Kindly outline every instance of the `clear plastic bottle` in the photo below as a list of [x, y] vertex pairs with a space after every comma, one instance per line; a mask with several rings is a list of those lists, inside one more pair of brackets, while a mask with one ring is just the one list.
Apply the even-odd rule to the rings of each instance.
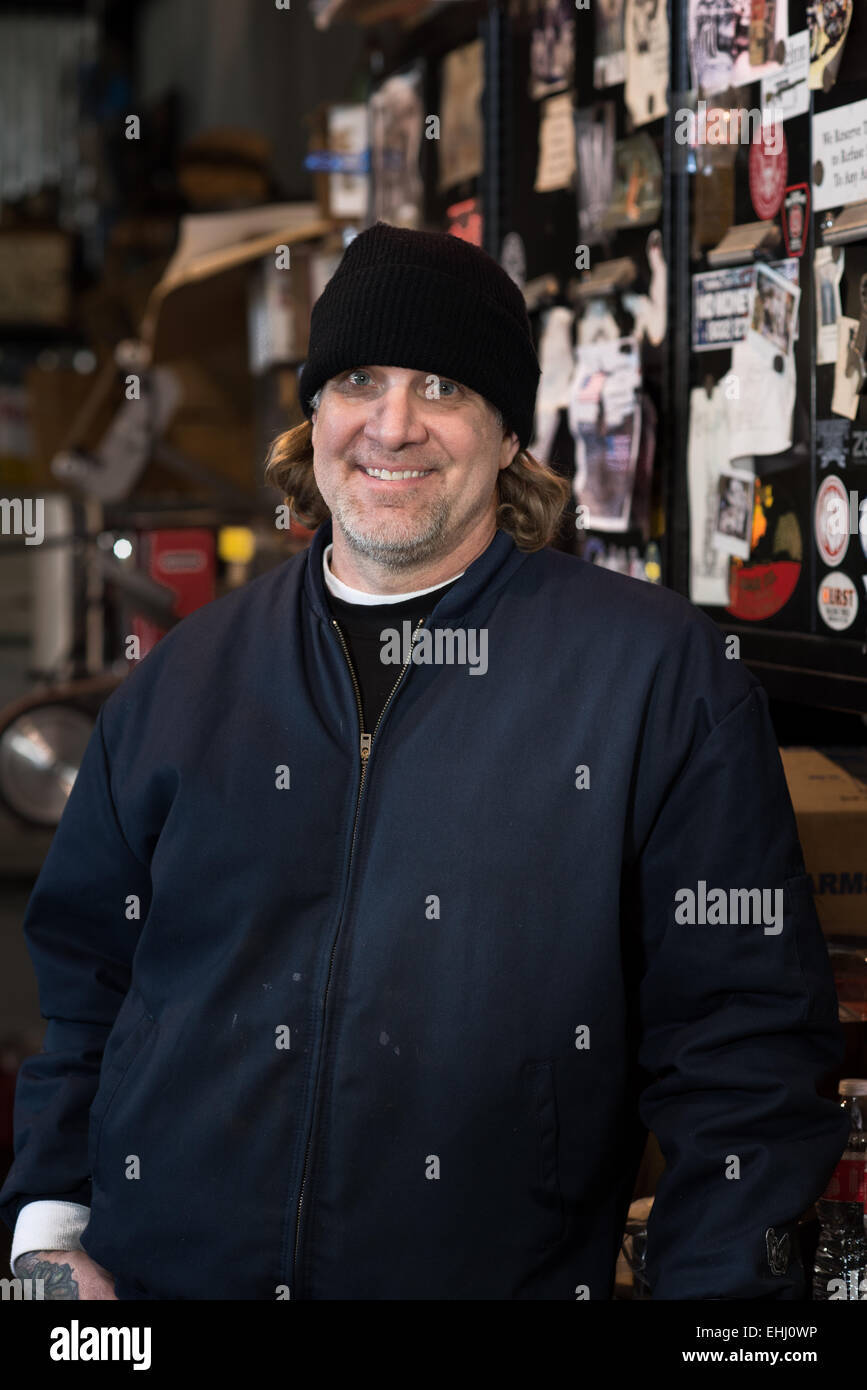
[[812, 1297], [816, 1301], [867, 1301], [867, 1143], [867, 1079], [850, 1078], [839, 1081], [838, 1091], [850, 1120], [850, 1133], [846, 1148], [822, 1197], [816, 1201], [816, 1211], [821, 1226], [815, 1260]]

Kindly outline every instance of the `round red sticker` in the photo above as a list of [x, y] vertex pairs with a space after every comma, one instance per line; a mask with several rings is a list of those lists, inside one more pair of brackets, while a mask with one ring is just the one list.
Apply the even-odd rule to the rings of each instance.
[[757, 139], [751, 143], [749, 155], [749, 181], [751, 200], [758, 219], [765, 220], [774, 217], [780, 208], [786, 185], [788, 169], [788, 157], [786, 140], [782, 121], [762, 125]]

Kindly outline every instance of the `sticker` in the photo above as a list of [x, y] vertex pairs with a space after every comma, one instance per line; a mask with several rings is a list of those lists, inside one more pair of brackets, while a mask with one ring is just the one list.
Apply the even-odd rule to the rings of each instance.
[[788, 150], [782, 121], [763, 124], [759, 137], [751, 143], [749, 155], [749, 183], [751, 200], [757, 217], [762, 220], [773, 218], [779, 210], [785, 189], [788, 170]]
[[838, 71], [853, 11], [853, 0], [813, 0], [808, 7], [808, 24], [810, 36], [810, 56], [809, 85], [811, 89], [829, 91], [833, 85]]
[[784, 42], [785, 54], [782, 71], [761, 81], [761, 109], [766, 110], [773, 108], [780, 113], [782, 121], [809, 111], [809, 60], [810, 40], [809, 31], [805, 29], [788, 37]]
[[856, 586], [850, 577], [841, 571], [835, 570], [824, 577], [820, 584], [817, 597], [817, 602], [820, 615], [827, 626], [838, 631], [850, 627], [856, 618], [859, 604]]
[[806, 245], [809, 214], [809, 185], [804, 183], [786, 187], [782, 208], [782, 216], [783, 232], [787, 255], [797, 257], [802, 255]]
[[[749, 328], [752, 293], [756, 277], [756, 265], [732, 267], [694, 274], [692, 278], [692, 351], [706, 351], [733, 346], [745, 338]], [[768, 267], [796, 285], [799, 279], [799, 263], [796, 257], [781, 261], [770, 262]]]
[[814, 528], [816, 544], [823, 561], [831, 568], [835, 568], [847, 552], [849, 541], [849, 496], [843, 480], [834, 475], [829, 475], [822, 483], [817, 493], [814, 510]]
[[802, 573], [803, 559], [803, 543], [795, 497], [787, 487], [756, 478], [750, 558], [746, 563], [733, 556], [730, 562], [728, 613], [746, 621], [761, 621], [777, 615], [792, 598]]
[[836, 418], [834, 419], [820, 419], [816, 421], [816, 456], [819, 467], [825, 469], [830, 467], [845, 468], [847, 464], [850, 424], [848, 420]]

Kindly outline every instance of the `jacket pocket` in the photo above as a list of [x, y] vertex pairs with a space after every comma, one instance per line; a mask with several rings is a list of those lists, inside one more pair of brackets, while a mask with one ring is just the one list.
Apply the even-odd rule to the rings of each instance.
[[545, 1233], [541, 1242], [544, 1249], [563, 1238], [565, 1223], [565, 1210], [560, 1188], [558, 1158], [559, 1128], [554, 1069], [554, 1063], [548, 1060], [527, 1062], [524, 1066], [525, 1079], [535, 1124], [537, 1167], [535, 1186], [546, 1214]]
[[90, 1174], [95, 1175], [98, 1163], [100, 1142], [106, 1119], [136, 1060], [142, 1053], [155, 1028], [155, 1020], [140, 997], [131, 990], [125, 999], [106, 1044], [97, 1092], [91, 1107], [89, 1119]]

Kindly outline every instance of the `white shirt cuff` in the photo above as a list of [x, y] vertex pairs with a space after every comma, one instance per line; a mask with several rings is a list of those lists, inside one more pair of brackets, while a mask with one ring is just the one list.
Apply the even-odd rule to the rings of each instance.
[[90, 1221], [90, 1208], [74, 1202], [52, 1199], [31, 1201], [21, 1208], [16, 1222], [10, 1254], [10, 1269], [15, 1277], [15, 1260], [24, 1253], [39, 1250], [72, 1250], [81, 1249], [80, 1236]]

